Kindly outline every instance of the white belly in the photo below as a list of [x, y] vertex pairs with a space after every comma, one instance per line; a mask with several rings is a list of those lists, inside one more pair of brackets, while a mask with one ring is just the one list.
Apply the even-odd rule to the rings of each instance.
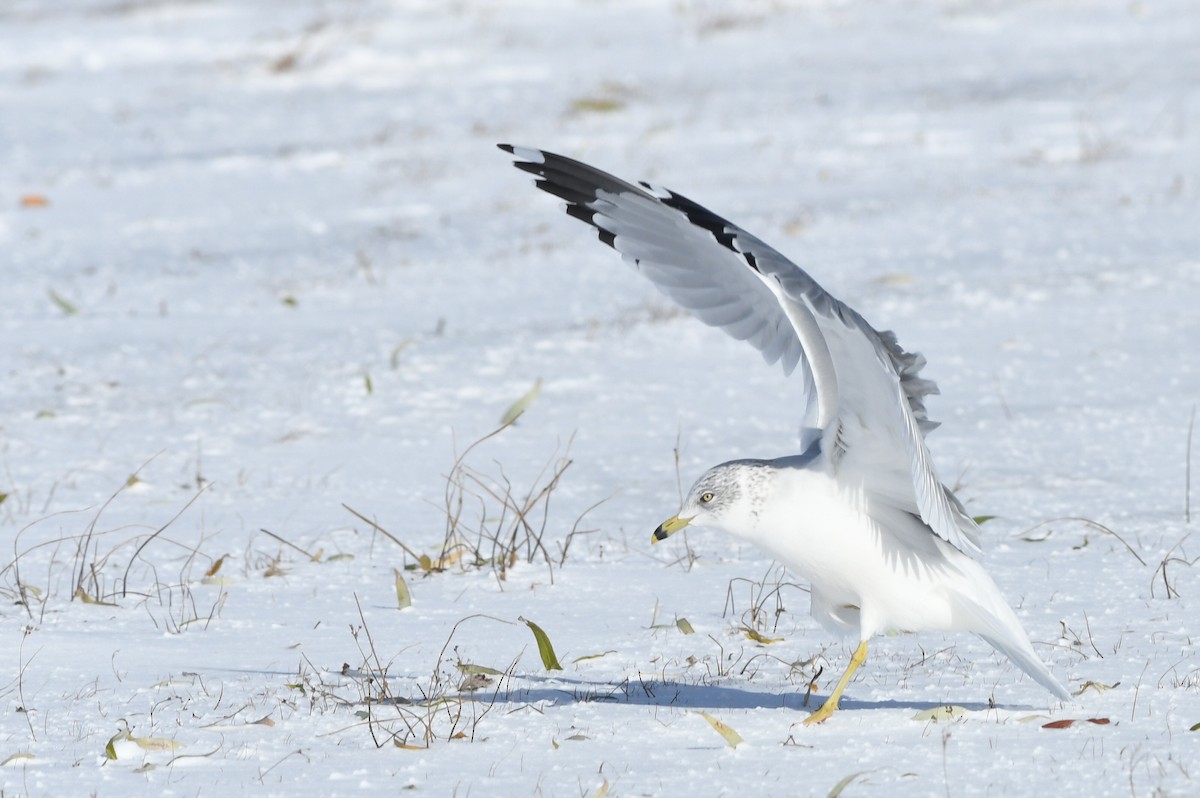
[[877, 506], [869, 516], [865, 503], [837, 490], [832, 480], [820, 474], [799, 471], [780, 480], [780, 490], [799, 491], [804, 503], [782, 517], [762, 516], [749, 539], [772, 554], [812, 586], [812, 615], [826, 626], [843, 631], [857, 631], [863, 640], [874, 634], [891, 631], [964, 630], [965, 619], [955, 609], [964, 586], [982, 575], [991, 591], [996, 591], [993, 583], [974, 562], [939, 539], [913, 515], [893, 509], [881, 514]]

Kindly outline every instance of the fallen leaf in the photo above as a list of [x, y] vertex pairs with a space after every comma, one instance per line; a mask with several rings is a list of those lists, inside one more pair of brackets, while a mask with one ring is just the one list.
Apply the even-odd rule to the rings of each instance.
[[1085, 722], [1097, 725], [1107, 725], [1111, 723], [1110, 718], [1088, 718], [1084, 719], [1063, 719], [1042, 724], [1042, 728], [1053, 729], [1058, 729], [1067, 728], [1077, 723], [1083, 723]]
[[605, 98], [580, 98], [572, 102], [570, 108], [573, 113], [606, 113], [616, 111], [624, 108], [625, 103], [619, 99]]
[[48, 296], [61, 311], [66, 315], [70, 316], [77, 315], [79, 311], [75, 305], [60, 295], [52, 289], [48, 289]]
[[144, 750], [152, 751], [176, 750], [185, 746], [175, 740], [165, 738], [145, 737], [137, 737], [129, 736], [128, 738]]
[[455, 667], [465, 675], [480, 675], [503, 676], [504, 672], [490, 667], [468, 663], [458, 662]]
[[1073, 693], [1074, 696], [1080, 696], [1089, 689], [1093, 689], [1098, 693], [1102, 693], [1115, 688], [1121, 683], [1119, 682], [1109, 685], [1089, 680], [1084, 683], [1078, 690]]
[[1063, 719], [1061, 720], [1053, 721], [1043, 724], [1041, 728], [1052, 729], [1057, 729], [1068, 728], [1076, 723], [1076, 719]]
[[742, 627], [741, 631], [745, 634], [746, 637], [758, 643], [766, 645], [782, 642], [785, 638], [768, 638], [756, 630], [748, 627]]
[[400, 570], [394, 568], [394, 582], [396, 595], [398, 604], [398, 608], [402, 610], [412, 605], [412, 596]]
[[845, 788], [858, 778], [872, 772], [870, 771], [861, 771], [850, 774], [839, 780], [827, 795], [827, 798], [839, 798]]
[[961, 716], [967, 713], [966, 708], [958, 705], [942, 705], [917, 713], [912, 719], [918, 721], [936, 721], [950, 720]]
[[676, 621], [676, 626], [683, 634], [688, 635], [694, 634], [695, 630], [686, 618], [678, 618]]
[[725, 740], [730, 747], [735, 748], [745, 740], [731, 727], [706, 712], [701, 711], [698, 714], [706, 720]]
[[36, 194], [27, 194], [20, 197], [20, 206], [27, 208], [41, 208], [46, 207], [50, 204], [47, 196]]
[[85, 604], [109, 607], [117, 607], [118, 605], [114, 603], [105, 602], [93, 597], [88, 594], [80, 587], [75, 592], [74, 597], [79, 599]]

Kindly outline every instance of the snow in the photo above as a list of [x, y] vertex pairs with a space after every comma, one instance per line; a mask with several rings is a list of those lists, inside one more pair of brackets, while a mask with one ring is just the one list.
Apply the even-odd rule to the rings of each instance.
[[[1200, 581], [1186, 508], [1189, 420], [1200, 393], [1200, 127], [1196, 120], [1200, 11], [1193, 2], [801, 2], [526, 2], [510, 4], [17, 0], [0, 7], [0, 235], [5, 311], [0, 318], [0, 662], [0, 790], [6, 795], [345, 795], [380, 790], [449, 795], [648, 795], [827, 794], [849, 776], [843, 795], [1193, 794], [1200, 718], [1200, 661], [1193, 638]], [[650, 548], [650, 531], [678, 508], [679, 486], [722, 459], [786, 454], [795, 443], [795, 394], [746, 347], [679, 314], [510, 166], [497, 141], [543, 147], [682, 192], [779, 247], [868, 319], [926, 355], [942, 391], [929, 413], [945, 425], [929, 438], [941, 474], [985, 523], [984, 559], [1051, 669], [1079, 698], [1062, 706], [978, 640], [929, 634], [879, 639], [833, 720], [803, 728], [805, 690], [826, 696], [851, 651], [808, 618], [808, 595], [755, 549], [699, 532]], [[541, 377], [543, 389], [517, 424], [472, 449], [464, 463], [490, 487], [506, 476], [517, 498], [542, 486], [561, 457], [572, 461], [551, 491], [541, 556], [504, 570], [459, 562], [433, 575], [344, 504], [435, 561], [447, 532], [446, 491], [454, 460]], [[507, 672], [474, 693], [459, 693], [459, 660]], [[545, 629], [565, 669], [546, 671], [524, 616]], [[468, 498], [461, 529], [479, 543], [480, 500]], [[732, 749], [698, 712], [728, 723], [746, 742]], [[414, 604], [398, 611], [393, 568], [404, 573]], [[912, 719], [947, 703], [968, 711], [945, 721]], [[488, 497], [482, 511], [493, 535], [501, 505]], [[411, 703], [364, 702], [382, 691]], [[745, 624], [779, 643], [749, 640]]]

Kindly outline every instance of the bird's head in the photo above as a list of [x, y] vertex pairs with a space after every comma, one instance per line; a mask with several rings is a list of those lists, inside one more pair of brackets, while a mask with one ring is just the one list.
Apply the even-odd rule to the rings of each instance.
[[765, 490], [770, 473], [761, 461], [733, 461], [710, 469], [702, 475], [690, 489], [679, 513], [661, 524], [652, 535], [652, 544], [661, 541], [685, 527], [696, 526], [715, 528], [738, 537], [750, 537], [757, 524], [759, 498]]

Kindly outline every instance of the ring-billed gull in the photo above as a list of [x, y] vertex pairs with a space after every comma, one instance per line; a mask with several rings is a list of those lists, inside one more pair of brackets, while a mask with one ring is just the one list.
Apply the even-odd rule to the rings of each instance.
[[862, 316], [823, 290], [807, 273], [756, 237], [679, 194], [644, 182], [636, 186], [578, 161], [535, 149], [498, 145], [516, 157], [516, 167], [535, 175], [537, 187], [566, 201], [566, 213], [595, 227], [600, 237], [668, 296], [702, 321], [756, 347], [768, 364], [779, 362], [785, 375], [796, 375], [805, 386], [801, 454], [772, 460], [736, 460], [709, 469], [691, 488], [680, 512], [654, 530], [654, 543], [689, 525], [712, 527], [760, 546], [811, 584], [811, 614], [831, 630], [858, 632], [860, 642], [831, 696], [804, 722], [818, 723], [832, 716], [855, 671], [866, 661], [869, 639], [878, 633], [927, 630], [975, 632], [1061, 700], [1071, 697], [1036, 655], [1021, 624], [991, 578], [974, 558], [980, 551], [978, 528], [955, 495], [938, 480], [923, 436], [938, 425], [927, 418], [923, 399], [938, 389], [920, 374], [925, 358], [901, 348], [892, 332], [877, 332]]

